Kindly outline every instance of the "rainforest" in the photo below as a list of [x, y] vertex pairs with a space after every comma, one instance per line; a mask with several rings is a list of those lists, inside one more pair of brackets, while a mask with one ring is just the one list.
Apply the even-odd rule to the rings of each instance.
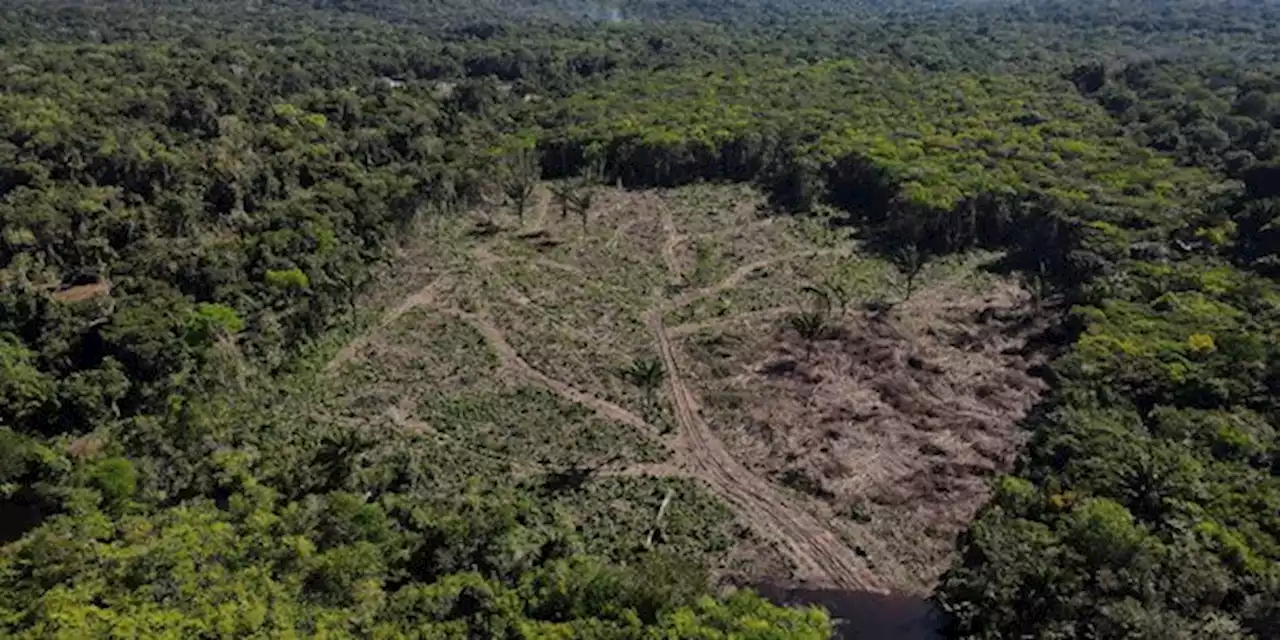
[[0, 5], [0, 638], [364, 638], [821, 639], [829, 638], [1280, 639], [1280, 4], [1273, 0], [789, 0], [14, 0]]

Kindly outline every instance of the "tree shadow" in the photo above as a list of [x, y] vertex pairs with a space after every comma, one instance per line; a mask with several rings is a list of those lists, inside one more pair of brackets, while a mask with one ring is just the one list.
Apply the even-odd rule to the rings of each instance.
[[[622, 456], [616, 454], [605, 460], [586, 463], [580, 461], [572, 462], [560, 468], [552, 468], [533, 481], [533, 489], [545, 497], [554, 497], [560, 495], [575, 493], [581, 490], [598, 475], [601, 470], [620, 460]], [[545, 467], [549, 466], [548, 462], [544, 460], [541, 464]]]
[[928, 598], [901, 594], [887, 594], [830, 589], [796, 588], [778, 584], [763, 583], [752, 585], [755, 590], [774, 603], [782, 605], [817, 605], [827, 610], [835, 623], [834, 638], [841, 640], [941, 640], [944, 616]]
[[41, 509], [39, 505], [32, 501], [17, 499], [0, 500], [0, 546], [17, 540], [43, 522], [46, 516]]
[[543, 476], [537, 485], [538, 492], [544, 496], [549, 497], [580, 491], [597, 473], [597, 469], [586, 467], [570, 467], [565, 469], [552, 471]]

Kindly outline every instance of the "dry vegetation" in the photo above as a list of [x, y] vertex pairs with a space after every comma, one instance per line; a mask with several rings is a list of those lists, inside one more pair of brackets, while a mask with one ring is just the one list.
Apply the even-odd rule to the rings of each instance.
[[[500, 207], [460, 221], [438, 221], [423, 244], [406, 247], [401, 268], [375, 303], [387, 311], [326, 366], [330, 410], [340, 419], [379, 421], [461, 451], [480, 463], [471, 472], [546, 484], [548, 499], [565, 504], [606, 553], [611, 544], [670, 544], [709, 559], [728, 575], [854, 590], [923, 592], [941, 571], [954, 536], [985, 496], [987, 478], [1010, 463], [1018, 441], [1012, 425], [1039, 395], [1041, 384], [1025, 372], [1038, 361], [1020, 349], [1034, 329], [1020, 288], [981, 271], [982, 255], [930, 266], [916, 295], [886, 312], [867, 312], [864, 303], [902, 300], [902, 279], [888, 262], [858, 255], [849, 234], [831, 230], [818, 218], [764, 217], [758, 194], [741, 187], [693, 187], [671, 192], [602, 191], [585, 226], [575, 217], [564, 218], [540, 189], [522, 223]], [[844, 312], [828, 311], [826, 337], [806, 346], [788, 321], [815, 304], [808, 287], [839, 288]], [[622, 373], [630, 364], [647, 359], [662, 363], [662, 388], [655, 396]], [[670, 494], [673, 507], [655, 524], [656, 509]]]
[[852, 310], [842, 321], [832, 321], [828, 334], [810, 347], [789, 324], [772, 317], [701, 328], [686, 341], [710, 420], [736, 456], [754, 471], [790, 489], [865, 556], [885, 582], [898, 589], [925, 593], [948, 564], [954, 538], [987, 498], [987, 481], [995, 471], [1009, 469], [1020, 443], [1013, 423], [1024, 416], [1043, 390], [1043, 382], [1026, 373], [1042, 359], [1024, 348], [1038, 327], [1030, 319], [1024, 293], [1011, 283], [980, 276], [973, 262], [934, 268], [928, 286], [908, 301], [878, 314]]

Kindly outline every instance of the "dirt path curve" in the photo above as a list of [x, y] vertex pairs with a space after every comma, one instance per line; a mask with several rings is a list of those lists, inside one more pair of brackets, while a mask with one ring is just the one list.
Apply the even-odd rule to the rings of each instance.
[[452, 280], [447, 276], [440, 276], [405, 298], [397, 305], [384, 313], [377, 324], [345, 345], [322, 369], [322, 373], [330, 374], [343, 364], [356, 356], [373, 337], [412, 310], [419, 307], [430, 306], [441, 291], [447, 288]]
[[482, 335], [497, 354], [502, 365], [529, 380], [542, 386], [566, 399], [589, 408], [596, 412], [600, 417], [640, 429], [656, 433], [657, 429], [638, 416], [620, 406], [574, 388], [537, 370], [521, 357], [517, 351], [507, 342], [504, 332], [482, 313], [471, 313], [455, 309], [449, 309], [444, 312], [470, 322]]
[[[554, 314], [547, 311], [544, 305], [531, 299], [494, 269], [494, 265], [505, 262], [513, 262], [518, 259], [495, 254], [485, 247], [477, 245], [472, 252], [476, 257], [478, 266], [489, 269], [489, 276], [492, 280], [506, 282], [504, 298], [518, 307], [531, 309], [544, 318], [563, 335], [586, 344], [592, 344], [619, 357], [624, 361], [630, 358], [630, 354], [613, 344], [603, 341], [600, 337], [592, 335], [556, 318]], [[534, 259], [534, 263], [547, 264], [541, 259]], [[582, 274], [574, 269], [577, 276]], [[560, 264], [551, 262], [552, 266]]]
[[667, 371], [667, 384], [673, 399], [682, 442], [678, 456], [693, 473], [707, 482], [724, 499], [732, 505], [742, 519], [763, 537], [776, 543], [783, 554], [796, 564], [803, 582], [813, 585], [823, 585], [858, 591], [884, 591], [874, 576], [852, 550], [813, 516], [790, 505], [787, 498], [767, 482], [741, 465], [700, 417], [694, 395], [683, 381], [673, 345], [666, 332], [659, 309], [648, 313], [646, 323], [652, 332]]
[[758, 260], [742, 265], [729, 275], [717, 283], [701, 288], [687, 291], [669, 302], [665, 307], [669, 310], [678, 309], [697, 301], [736, 287], [748, 277], [760, 270], [775, 264], [802, 258], [830, 255], [851, 255], [851, 250], [842, 248], [805, 250]]
[[[480, 266], [491, 266], [503, 263], [515, 262], [527, 259], [497, 255], [484, 246], [476, 246], [472, 252]], [[578, 267], [548, 258], [542, 257], [528, 258], [527, 261], [549, 269], [558, 270], [579, 277], [584, 277], [583, 273]]]
[[702, 322], [691, 322], [667, 328], [668, 335], [677, 339], [684, 338], [708, 330], [725, 328], [737, 324], [774, 318], [797, 312], [798, 308], [794, 306], [781, 306], [756, 311], [752, 311]]
[[[884, 591], [875, 576], [847, 545], [812, 515], [791, 505], [788, 497], [738, 462], [700, 416], [697, 399], [682, 377], [678, 355], [662, 319], [665, 312], [735, 287], [753, 273], [778, 262], [812, 256], [849, 252], [841, 249], [815, 249], [759, 260], [742, 266], [719, 282], [669, 299], [659, 293], [644, 320], [667, 371], [667, 385], [672, 397], [679, 431], [674, 443], [672, 463], [657, 465], [639, 465], [604, 471], [604, 475], [692, 476], [703, 480], [734, 509], [740, 518], [794, 563], [801, 581], [809, 585], [861, 591]], [[534, 368], [507, 341], [504, 333], [483, 311], [469, 312], [452, 307], [440, 311], [471, 323], [499, 357], [502, 367], [569, 400], [592, 410], [601, 417], [658, 435], [658, 429], [627, 409], [573, 387]], [[385, 314], [377, 325], [345, 347], [325, 368], [326, 373], [355, 356], [376, 333], [415, 308], [430, 305], [450, 281], [444, 275], [415, 292]], [[663, 260], [673, 283], [681, 279], [675, 248], [684, 239], [678, 234], [669, 210], [662, 206], [662, 226], [666, 236], [662, 248]], [[475, 247], [475, 257], [482, 266], [502, 261], [482, 247]], [[535, 218], [545, 217], [546, 200], [536, 213]], [[400, 417], [403, 424], [416, 427], [409, 416]]]
[[[736, 460], [700, 415], [696, 396], [684, 381], [676, 351], [663, 320], [665, 312], [736, 286], [751, 274], [777, 262], [808, 256], [848, 252], [844, 250], [817, 249], [760, 260], [742, 266], [716, 284], [684, 293], [673, 300], [660, 299], [644, 318], [667, 373], [666, 382], [672, 398], [679, 432], [675, 448], [675, 460], [710, 485], [712, 489], [734, 508], [741, 520], [778, 548], [797, 568], [800, 580], [810, 585], [861, 591], [886, 591], [863, 561], [827, 527], [810, 514], [791, 505], [789, 499], [766, 480], [753, 473]], [[663, 206], [664, 260], [673, 278], [678, 276], [673, 249], [680, 241], [667, 208]]]

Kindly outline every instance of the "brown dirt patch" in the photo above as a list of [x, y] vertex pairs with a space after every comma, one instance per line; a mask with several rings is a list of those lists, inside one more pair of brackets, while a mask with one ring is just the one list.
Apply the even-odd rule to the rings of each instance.
[[74, 458], [81, 459], [89, 459], [99, 454], [105, 447], [107, 443], [101, 436], [94, 434], [88, 434], [71, 441], [67, 446], [67, 453]]
[[1024, 351], [1030, 337], [1044, 328], [1028, 314], [1024, 293], [1009, 282], [980, 294], [939, 285], [880, 317], [854, 313], [806, 356], [806, 347], [784, 319], [763, 320], [748, 329], [709, 330], [688, 338], [690, 352], [710, 419], [736, 458], [753, 471], [802, 495], [810, 510], [835, 526], [890, 587], [906, 592], [926, 592], [949, 563], [955, 538], [987, 498], [990, 477], [1014, 463], [1022, 438], [1015, 425], [1038, 400], [1046, 385], [1027, 372], [1045, 358]]
[[57, 301], [66, 303], [82, 301], [109, 294], [111, 290], [110, 284], [106, 280], [94, 283], [75, 286], [60, 290], [52, 294], [53, 299]]

